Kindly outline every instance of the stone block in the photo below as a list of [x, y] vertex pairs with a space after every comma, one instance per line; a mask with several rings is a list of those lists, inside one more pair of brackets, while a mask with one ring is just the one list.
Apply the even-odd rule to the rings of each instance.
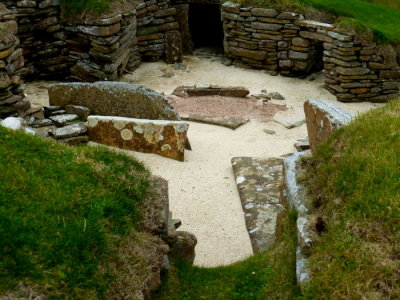
[[278, 13], [275, 9], [259, 8], [254, 8], [251, 10], [251, 14], [254, 16], [261, 17], [272, 17], [272, 18], [277, 16], [278, 14]]
[[240, 48], [234, 47], [230, 47], [227, 49], [227, 53], [233, 56], [249, 58], [250, 59], [258, 61], [262, 61], [266, 59], [267, 57], [267, 53], [264, 51], [257, 51]]
[[172, 30], [174, 31], [170, 31], [166, 32], [165, 37], [165, 59], [166, 63], [172, 64], [173, 63], [178, 63], [182, 61], [182, 40], [180, 32], [176, 30]]
[[184, 162], [184, 154], [187, 132], [189, 125], [183, 122], [179, 121], [151, 120], [104, 116], [88, 116], [88, 129], [90, 141], [124, 149], [147, 153], [152, 153]]
[[349, 123], [354, 117], [354, 115], [340, 108], [328, 103], [316, 100], [307, 100], [304, 105], [304, 110], [306, 117], [306, 121], [311, 151], [315, 152], [319, 145], [323, 142], [328, 139], [328, 137], [336, 131], [341, 127]]
[[72, 105], [77, 105], [89, 108], [93, 114], [99, 115], [128, 117], [141, 119], [164, 120], [180, 120], [178, 113], [170, 106], [164, 96], [140, 85], [136, 85], [120, 82], [98, 82], [94, 83], [65, 83], [49, 85], [49, 100], [51, 105], [57, 105], [61, 106]]

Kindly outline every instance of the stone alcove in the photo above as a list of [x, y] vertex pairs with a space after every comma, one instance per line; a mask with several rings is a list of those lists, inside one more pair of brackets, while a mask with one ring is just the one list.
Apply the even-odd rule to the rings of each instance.
[[220, 48], [222, 51], [223, 45], [223, 28], [222, 24], [221, 17], [220, 5], [216, 4], [204, 3], [189, 3], [189, 30], [191, 38], [192, 43], [194, 48], [207, 47]]
[[182, 38], [182, 48], [184, 53], [192, 53], [193, 49], [204, 47], [210, 47], [218, 50], [217, 52], [223, 52], [223, 41], [224, 37], [223, 24], [221, 18], [221, 4], [219, 1], [211, 0], [194, 0], [178, 1], [180, 0], [170, 3], [176, 8], [177, 16], [177, 22], [179, 23], [180, 31]]

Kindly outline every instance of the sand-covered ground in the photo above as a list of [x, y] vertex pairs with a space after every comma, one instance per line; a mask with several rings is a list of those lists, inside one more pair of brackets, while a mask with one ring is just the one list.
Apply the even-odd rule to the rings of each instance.
[[[126, 152], [144, 162], [153, 173], [163, 177], [169, 181], [170, 208], [174, 218], [182, 219], [182, 225], [180, 229], [194, 233], [198, 239], [195, 264], [202, 266], [226, 265], [243, 259], [251, 255], [252, 251], [230, 162], [233, 157], [241, 156], [264, 157], [275, 157], [296, 151], [292, 145], [298, 140], [306, 138], [307, 132], [305, 125], [290, 130], [274, 122], [263, 122], [253, 120], [235, 130], [209, 125], [190, 122], [189, 137], [193, 151], [186, 151], [184, 163], [150, 154]], [[370, 103], [354, 103], [348, 104], [337, 102], [334, 96], [322, 88], [323, 79], [321, 74], [315, 74], [303, 80], [269, 75], [262, 71], [242, 69], [231, 66], [227, 67], [221, 64], [218, 58], [201, 58], [187, 55], [184, 59], [185, 71], [180, 65], [178, 69], [163, 63], [144, 63], [134, 73], [123, 76], [120, 80], [144, 85], [158, 92], [169, 94], [178, 86], [185, 85], [208, 84], [227, 86], [245, 86], [255, 95], [265, 89], [269, 92], [280, 92], [287, 100], [274, 100], [273, 103], [281, 105], [285, 104], [288, 109], [285, 113], [289, 117], [303, 114], [302, 109], [303, 103], [308, 99], [316, 99], [330, 102], [356, 114], [378, 106]], [[27, 83], [26, 94], [34, 105], [45, 105], [49, 102], [46, 89], [48, 82], [41, 82]], [[264, 129], [276, 131], [273, 135], [265, 133]]]

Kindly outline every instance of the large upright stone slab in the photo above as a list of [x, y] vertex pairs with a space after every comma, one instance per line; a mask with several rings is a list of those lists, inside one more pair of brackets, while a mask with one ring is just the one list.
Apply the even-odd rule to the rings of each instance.
[[232, 165], [245, 217], [246, 224], [249, 234], [254, 252], [259, 253], [263, 251], [273, 244], [276, 238], [278, 218], [279, 214], [284, 208], [281, 203], [281, 187], [283, 180], [283, 159], [279, 158], [270, 158], [270, 159], [246, 157], [238, 157], [232, 159]]
[[354, 117], [354, 115], [332, 104], [316, 100], [309, 100], [304, 103], [304, 110], [306, 117], [306, 121], [310, 145], [311, 151], [314, 152], [322, 142], [324, 142], [330, 135], [336, 131], [341, 127], [349, 123]]
[[156, 92], [141, 85], [130, 84], [122, 82], [98, 82], [94, 83], [62, 83], [49, 86], [49, 97], [50, 105], [64, 106], [69, 105], [77, 105], [89, 108], [94, 115], [113, 116], [129, 117], [131, 118], [157, 120], [180, 120], [178, 113], [171, 107], [163, 95]]
[[184, 152], [187, 132], [189, 125], [180, 121], [152, 120], [105, 116], [98, 116], [94, 115], [88, 117], [88, 132], [90, 141], [124, 149], [147, 153], [152, 153], [181, 161], [184, 161]]

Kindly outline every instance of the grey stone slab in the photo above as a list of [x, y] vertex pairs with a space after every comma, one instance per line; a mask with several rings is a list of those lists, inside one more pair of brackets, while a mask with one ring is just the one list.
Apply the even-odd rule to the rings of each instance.
[[283, 181], [283, 159], [279, 158], [271, 158], [267, 159], [261, 158], [242, 157], [232, 158], [232, 164], [237, 186], [245, 216], [246, 225], [248, 230], [254, 252], [258, 253], [263, 251], [273, 244], [276, 238], [276, 229], [279, 213], [285, 209], [281, 203], [281, 185]]

